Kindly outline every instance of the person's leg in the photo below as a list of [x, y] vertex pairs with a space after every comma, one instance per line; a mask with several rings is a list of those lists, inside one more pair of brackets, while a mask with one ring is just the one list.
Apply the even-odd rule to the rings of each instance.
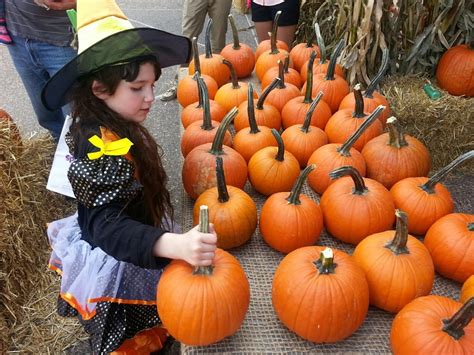
[[272, 7], [272, 14], [274, 17], [278, 10], [281, 10], [282, 12], [279, 18], [278, 27], [277, 40], [281, 40], [288, 44], [291, 49], [295, 36], [295, 33], [299, 19], [300, 11], [300, 7], [299, 0], [288, 0]]
[[194, 37], [198, 37], [203, 29], [208, 7], [208, 0], [185, 0], [183, 4], [182, 27], [182, 34], [190, 39]]
[[226, 44], [226, 35], [228, 24], [228, 18], [232, 4], [232, 0], [210, 0], [209, 16], [213, 22], [213, 26], [211, 35], [212, 51], [219, 54]]
[[267, 40], [270, 38], [268, 33], [272, 31], [273, 22], [273, 18], [271, 14], [270, 8], [267, 6], [263, 6], [256, 4], [252, 1], [251, 8], [252, 20], [254, 23], [257, 36], [258, 42], [262, 42], [263, 40]]

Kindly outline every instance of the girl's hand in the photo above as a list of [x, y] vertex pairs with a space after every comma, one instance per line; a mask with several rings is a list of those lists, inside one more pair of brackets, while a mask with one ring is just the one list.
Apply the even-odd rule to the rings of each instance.
[[202, 233], [198, 231], [198, 226], [196, 226], [187, 232], [182, 234], [168, 233], [163, 234], [157, 241], [154, 246], [153, 251], [154, 255], [160, 257], [165, 257], [173, 259], [180, 259], [185, 261], [194, 266], [206, 266], [211, 265], [215, 255], [217, 236], [211, 223], [210, 226], [210, 233]]

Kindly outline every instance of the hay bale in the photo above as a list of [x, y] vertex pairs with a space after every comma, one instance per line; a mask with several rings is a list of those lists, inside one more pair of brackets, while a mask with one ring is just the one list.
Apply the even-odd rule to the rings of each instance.
[[85, 336], [76, 319], [66, 319], [56, 315], [56, 304], [59, 288], [59, 278], [47, 268], [50, 250], [46, 234], [46, 223], [72, 213], [75, 208], [73, 202], [68, 202], [61, 196], [48, 191], [45, 187], [55, 147], [54, 143], [49, 136], [35, 135], [21, 142], [13, 138], [11, 122], [0, 120], [0, 198], [2, 202], [0, 210], [0, 348], [6, 351], [18, 351], [24, 353], [58, 353]]
[[[428, 148], [431, 154], [433, 162], [431, 172], [435, 172], [448, 164], [461, 154], [474, 149], [474, 98], [469, 98], [453, 96], [440, 89], [442, 97], [437, 100], [430, 99], [423, 90], [423, 85], [427, 83], [430, 78], [412, 75], [406, 76], [398, 76], [386, 77], [382, 85], [382, 91], [388, 99], [393, 115], [399, 119], [406, 133], [420, 139]], [[472, 173], [472, 163], [468, 162], [458, 168], [456, 172]]]

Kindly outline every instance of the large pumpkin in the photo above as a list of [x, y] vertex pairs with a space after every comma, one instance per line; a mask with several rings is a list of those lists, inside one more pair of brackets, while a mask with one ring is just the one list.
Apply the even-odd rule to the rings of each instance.
[[[212, 266], [204, 267], [195, 267], [182, 260], [173, 260], [165, 269], [159, 281], [157, 289], [157, 308], [159, 316], [164, 325], [171, 335], [179, 341], [188, 345], [199, 346], [208, 345], [219, 341], [235, 333], [240, 327], [245, 317], [250, 301], [250, 293], [249, 284], [245, 273], [237, 259], [222, 249], [217, 249], [215, 255]], [[207, 232], [208, 218], [202, 217], [200, 223], [200, 232]]]
[[423, 354], [443, 354], [457, 355], [472, 354], [474, 347], [474, 324], [472, 320], [474, 312], [474, 298], [472, 298], [463, 305], [447, 297], [435, 295], [430, 295], [417, 298], [404, 307], [397, 315], [393, 321], [390, 336], [391, 347], [394, 355]]
[[368, 285], [363, 272], [348, 254], [338, 250], [333, 250], [320, 246], [309, 246], [297, 249], [285, 256], [275, 272], [272, 289], [272, 303], [278, 317], [285, 326], [303, 338], [316, 343], [330, 343], [342, 340], [354, 333], [363, 322], [368, 311], [369, 295]]
[[462, 283], [466, 281], [471, 275], [474, 275], [474, 214], [455, 213], [451, 213], [440, 218], [429, 228], [424, 239], [424, 243], [431, 255], [437, 272], [444, 276]]
[[427, 248], [418, 240], [408, 234], [407, 225], [407, 215], [398, 209], [396, 213], [397, 217], [396, 230], [388, 230], [368, 236], [359, 243], [353, 253], [353, 258], [364, 271], [369, 285], [370, 304], [389, 312], [396, 313], [407, 304], [417, 297], [428, 295], [432, 290], [434, 279], [434, 266]]
[[436, 72], [436, 76], [439, 86], [453, 95], [463, 95], [471, 97], [474, 96], [474, 40], [473, 39], [467, 44], [454, 46], [449, 49], [443, 54], [438, 63]]

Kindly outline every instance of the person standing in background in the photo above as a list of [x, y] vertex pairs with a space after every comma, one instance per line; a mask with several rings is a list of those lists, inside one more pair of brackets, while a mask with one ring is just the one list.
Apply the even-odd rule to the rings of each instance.
[[58, 141], [63, 125], [65, 116], [61, 109], [50, 111], [41, 103], [41, 92], [48, 79], [65, 64], [75, 57], [77, 51], [70, 46], [73, 39], [73, 29], [65, 10], [75, 8], [76, 0], [29, 0], [5, 0], [5, 17], [8, 24], [8, 32], [12, 40], [12, 44], [8, 45], [10, 56], [27, 92], [40, 125], [49, 131], [55, 140]]
[[285, 41], [291, 49], [294, 39], [300, 13], [300, 0], [251, 0], [251, 12], [252, 20], [254, 23], [259, 43], [270, 38], [268, 33], [272, 31], [274, 17], [279, 10], [282, 11], [278, 23], [278, 27], [277, 40]]

